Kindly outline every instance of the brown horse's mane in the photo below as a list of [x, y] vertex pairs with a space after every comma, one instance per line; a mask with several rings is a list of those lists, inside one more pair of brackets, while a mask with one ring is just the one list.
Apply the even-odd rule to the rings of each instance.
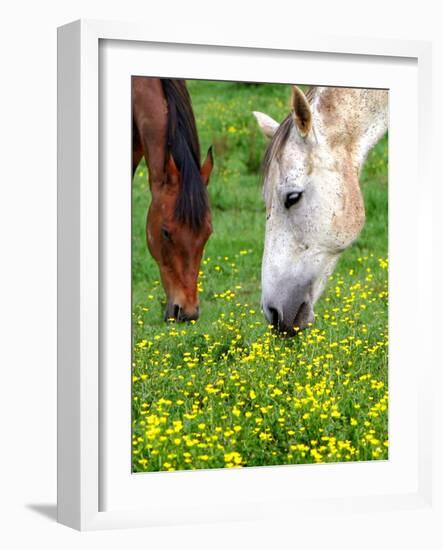
[[189, 93], [184, 80], [174, 79], [161, 79], [162, 87], [168, 107], [168, 131], [166, 160], [171, 154], [180, 173], [181, 181], [180, 189], [175, 208], [175, 216], [178, 221], [189, 226], [194, 230], [198, 230], [202, 225], [209, 207], [207, 191], [200, 174], [200, 147], [194, 114]]
[[[289, 137], [291, 129], [294, 125], [294, 118], [292, 110], [284, 119], [275, 132], [265, 152], [262, 167], [263, 180], [265, 183], [269, 172], [270, 166], [273, 160], [280, 152], [284, 147]], [[316, 87], [312, 86], [306, 90], [305, 95], [309, 103], [311, 103], [315, 95]]]

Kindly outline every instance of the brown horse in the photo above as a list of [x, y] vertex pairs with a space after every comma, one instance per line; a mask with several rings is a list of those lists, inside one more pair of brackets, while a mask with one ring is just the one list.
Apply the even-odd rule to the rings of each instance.
[[133, 146], [133, 175], [143, 155], [147, 163], [152, 199], [147, 218], [146, 231], [148, 248], [159, 266], [161, 279], [167, 298], [165, 320], [173, 318], [178, 321], [197, 320], [199, 313], [197, 282], [203, 249], [212, 231], [211, 218], [208, 200], [207, 187], [213, 166], [212, 151], [210, 147], [204, 164], [200, 165], [200, 147], [189, 93], [184, 80], [132, 77]]

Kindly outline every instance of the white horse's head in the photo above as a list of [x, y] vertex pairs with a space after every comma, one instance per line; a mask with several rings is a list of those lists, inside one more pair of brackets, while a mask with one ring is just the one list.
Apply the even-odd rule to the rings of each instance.
[[312, 88], [306, 97], [299, 88], [293, 86], [292, 111], [280, 125], [264, 113], [254, 112], [255, 116], [263, 132], [270, 140], [264, 159], [264, 197], [267, 215], [264, 253], [262, 265], [262, 306], [266, 319], [282, 332], [293, 335], [295, 327], [302, 329], [314, 321], [314, 305], [322, 293], [340, 255], [357, 237], [364, 223], [364, 206], [358, 179], [360, 168], [368, 151], [387, 129], [387, 92], [332, 88]]

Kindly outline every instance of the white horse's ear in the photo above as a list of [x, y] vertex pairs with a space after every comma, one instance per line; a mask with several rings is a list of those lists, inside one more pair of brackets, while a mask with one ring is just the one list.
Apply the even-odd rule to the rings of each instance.
[[271, 139], [275, 133], [279, 125], [276, 121], [269, 116], [263, 113], [254, 111], [253, 113], [261, 129], [265, 136]]
[[308, 101], [305, 95], [297, 86], [293, 86], [292, 102], [292, 106], [294, 114], [294, 120], [300, 134], [303, 138], [307, 136], [312, 127], [312, 115], [310, 106]]

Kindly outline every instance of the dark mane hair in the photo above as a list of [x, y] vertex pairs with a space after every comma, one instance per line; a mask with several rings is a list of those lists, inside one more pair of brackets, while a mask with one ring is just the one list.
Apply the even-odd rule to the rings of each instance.
[[[294, 124], [293, 112], [291, 111], [285, 118], [279, 126], [273, 136], [265, 152], [262, 165], [263, 182], [265, 183], [268, 175], [271, 163], [284, 147], [289, 137], [292, 128]], [[311, 87], [304, 93], [309, 103], [311, 103], [314, 98], [316, 90], [316, 87]]]
[[181, 177], [180, 191], [176, 202], [175, 215], [176, 219], [190, 227], [194, 230], [198, 230], [202, 224], [209, 208], [207, 191], [200, 174], [200, 148], [195, 119], [189, 94], [184, 80], [172, 79], [161, 79], [162, 86], [168, 107], [168, 116], [167, 159], [172, 155]]

